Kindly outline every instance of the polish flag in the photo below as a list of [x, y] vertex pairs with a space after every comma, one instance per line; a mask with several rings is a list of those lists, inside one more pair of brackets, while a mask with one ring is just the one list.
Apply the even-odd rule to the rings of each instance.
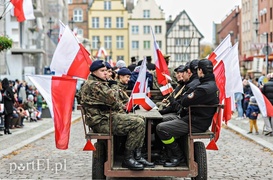
[[145, 82], [145, 94], [148, 95], [146, 96], [150, 98], [151, 97], [151, 93], [150, 88], [148, 85], [148, 77]]
[[226, 55], [231, 47], [232, 47], [230, 35], [229, 33], [225, 38], [215, 49], [209, 56], [208, 59], [212, 61], [213, 65], [215, 66], [217, 62], [218, 62], [223, 59], [221, 58]]
[[58, 40], [59, 42], [61, 38], [63, 33], [64, 33], [66, 27], [64, 23], [60, 20], [59, 21], [59, 33]]
[[66, 26], [61, 38], [54, 53], [50, 67], [51, 71], [54, 71], [56, 75], [63, 75], [73, 76], [81, 78], [86, 79], [90, 73], [89, 66], [90, 66], [92, 62], [90, 58], [89, 53], [78, 40], [70, 29], [70, 28]]
[[102, 55], [107, 56], [107, 53], [104, 47], [100, 47], [100, 48], [97, 52], [96, 57], [102, 57]]
[[265, 95], [263, 95], [259, 88], [253, 84], [254, 83], [249, 82], [251, 89], [258, 105], [261, 113], [263, 117], [272, 117], [273, 115], [273, 107], [271, 103], [267, 98]]
[[14, 6], [13, 10], [12, 15], [16, 17], [18, 22], [22, 22], [26, 20], [30, 20], [35, 19], [33, 7], [32, 0], [10, 0], [10, 1], [13, 5]]
[[50, 111], [53, 121], [54, 119], [55, 135], [55, 141], [57, 149], [67, 149], [69, 141], [72, 111], [72, 107], [74, 102], [74, 98], [76, 91], [76, 86], [77, 80], [67, 76], [59, 76], [37, 75], [32, 75], [28, 77], [44, 98], [46, 101]]
[[154, 41], [154, 53], [156, 69], [156, 73], [158, 84], [165, 86], [168, 82], [170, 79], [170, 81], [173, 79], [171, 79], [167, 64], [158, 45], [158, 42], [157, 44], [156, 39], [152, 27], [151, 29]]
[[173, 88], [171, 84], [169, 83], [164, 86], [162, 86], [161, 85], [160, 90], [163, 96], [169, 94], [173, 92]]
[[138, 77], [133, 89], [130, 97], [126, 107], [126, 111], [129, 112], [131, 111], [135, 103], [136, 104], [141, 105], [144, 109], [148, 111], [155, 107], [156, 105], [147, 97], [146, 92], [147, 92], [146, 87], [146, 83], [145, 83], [147, 67], [146, 64], [146, 56], [143, 61], [140, 68]]

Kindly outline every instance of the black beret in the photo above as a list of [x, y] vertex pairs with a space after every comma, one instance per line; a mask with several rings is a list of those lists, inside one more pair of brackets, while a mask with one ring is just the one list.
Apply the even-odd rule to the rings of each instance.
[[112, 69], [111, 65], [107, 62], [105, 62], [106, 68], [108, 69]]
[[209, 73], [213, 73], [213, 65], [211, 61], [207, 59], [203, 59], [199, 61], [198, 64], [198, 68], [202, 69], [203, 73], [205, 74]]
[[175, 72], [184, 72], [184, 70], [185, 66], [183, 65], [181, 65], [174, 69]]
[[118, 71], [118, 75], [131, 75], [131, 71], [127, 68], [120, 68]]
[[90, 67], [90, 71], [93, 72], [103, 67], [106, 67], [106, 65], [104, 61], [102, 60], [95, 60], [97, 61], [93, 61]]

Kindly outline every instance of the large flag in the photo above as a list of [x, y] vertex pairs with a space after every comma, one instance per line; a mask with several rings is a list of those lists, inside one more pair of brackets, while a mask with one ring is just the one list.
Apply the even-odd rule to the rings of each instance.
[[90, 72], [89, 68], [92, 62], [89, 56], [90, 55], [88, 51], [84, 48], [82, 44], [80, 44], [75, 36], [68, 26], [66, 26], [61, 38], [54, 53], [50, 67], [51, 71], [54, 71], [56, 75], [64, 75], [73, 76], [81, 78], [86, 79], [90, 73]]
[[77, 80], [70, 77], [64, 76], [59, 76], [37, 75], [27, 76], [42, 95], [46, 101], [50, 111], [52, 117], [54, 121], [55, 133], [55, 137], [56, 147], [59, 149], [67, 149], [68, 147], [70, 132], [72, 108], [74, 102], [74, 98], [76, 91], [76, 86]]
[[33, 7], [32, 0], [10, 0], [10, 1], [13, 5], [14, 6], [13, 10], [13, 14], [17, 19], [18, 22], [22, 22], [26, 20], [30, 20], [35, 19]]
[[259, 88], [253, 84], [254, 83], [249, 82], [252, 92], [256, 100], [259, 107], [261, 113], [263, 117], [273, 117], [273, 107], [271, 103], [267, 98], [265, 95], [263, 95]]
[[171, 80], [170, 74], [168, 68], [168, 66], [160, 49], [157, 42], [152, 28], [151, 29], [154, 41], [154, 56], [156, 68], [156, 75], [158, 83], [159, 84], [165, 86], [167, 83], [168, 85], [169, 80]]
[[146, 80], [146, 74], [147, 70], [146, 61], [146, 56], [142, 62], [139, 72], [137, 80], [131, 93], [131, 95], [127, 104], [126, 109], [127, 112], [130, 112], [135, 104], [141, 105], [144, 109], [148, 111], [155, 107], [156, 105], [147, 97]]

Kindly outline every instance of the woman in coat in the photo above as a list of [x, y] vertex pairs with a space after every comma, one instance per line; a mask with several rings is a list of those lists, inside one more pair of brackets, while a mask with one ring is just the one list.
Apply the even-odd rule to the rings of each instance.
[[5, 122], [4, 127], [5, 125], [4, 134], [11, 134], [11, 132], [9, 131], [11, 119], [13, 112], [13, 105], [15, 101], [14, 96], [14, 94], [11, 87], [10, 88], [9, 82], [7, 78], [4, 78], [2, 81], [2, 85], [3, 89], [2, 91], [4, 106], [5, 110], [4, 111], [5, 117]]

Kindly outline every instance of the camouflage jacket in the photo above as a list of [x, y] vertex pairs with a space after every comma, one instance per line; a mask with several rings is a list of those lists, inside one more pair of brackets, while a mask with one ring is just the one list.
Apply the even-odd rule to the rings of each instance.
[[119, 99], [123, 104], [125, 106], [129, 100], [129, 96], [127, 95], [126, 91], [128, 87], [128, 85], [121, 83], [118, 79], [117, 84], [112, 85], [111, 88], [115, 90], [116, 90]]
[[123, 106], [122, 102], [119, 101], [116, 91], [108, 86], [108, 82], [101, 79], [97, 77], [91, 75], [86, 82], [85, 82], [80, 91], [80, 103], [83, 107], [85, 111], [86, 119], [86, 124], [92, 127], [92, 126], [96, 125], [102, 121], [102, 120], [107, 121], [109, 120], [109, 116], [110, 108], [112, 113], [123, 112]]

